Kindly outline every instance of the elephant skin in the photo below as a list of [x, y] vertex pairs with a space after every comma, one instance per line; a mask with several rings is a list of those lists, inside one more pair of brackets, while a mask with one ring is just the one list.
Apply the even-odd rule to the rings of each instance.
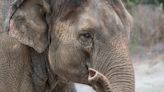
[[97, 91], [95, 92], [112, 92], [110, 83], [107, 77], [102, 74], [96, 70], [95, 70], [91, 68], [89, 68], [89, 75], [88, 80], [93, 88]]
[[132, 19], [130, 15], [125, 8], [121, 0], [16, 0], [11, 7], [11, 11], [8, 17], [8, 30], [0, 34], [0, 92], [60, 92], [76, 92], [73, 82], [81, 83], [85, 84], [90, 85], [90, 81], [88, 81], [88, 77], [89, 73], [88, 69], [92, 68], [96, 70], [101, 74], [103, 74], [110, 84], [110, 88], [111, 92], [134, 92], [134, 74], [133, 67], [131, 61], [129, 57], [128, 44], [131, 23]]

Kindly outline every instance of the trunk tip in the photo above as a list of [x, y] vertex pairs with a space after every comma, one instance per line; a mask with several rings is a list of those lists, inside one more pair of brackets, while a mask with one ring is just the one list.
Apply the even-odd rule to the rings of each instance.
[[95, 79], [97, 75], [97, 71], [91, 68], [89, 68], [89, 75], [88, 80], [90, 81], [95, 80]]

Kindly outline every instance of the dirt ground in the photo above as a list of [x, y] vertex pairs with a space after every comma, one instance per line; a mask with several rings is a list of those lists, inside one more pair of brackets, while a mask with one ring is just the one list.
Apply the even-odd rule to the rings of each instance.
[[[149, 55], [142, 55], [135, 57], [132, 58], [133, 63], [135, 72], [135, 82], [136, 92], [164, 92], [164, 54], [151, 55], [151, 54]], [[78, 91], [79, 92], [96, 92], [94, 91], [93, 90], [93, 89], [87, 86], [81, 84], [77, 84], [76, 87]]]
[[[152, 58], [137, 59], [134, 60], [136, 60], [134, 64], [135, 73], [136, 87], [136, 92], [164, 92], [164, 54], [162, 55], [157, 55], [156, 57]], [[138, 62], [136, 61], [141, 60]]]

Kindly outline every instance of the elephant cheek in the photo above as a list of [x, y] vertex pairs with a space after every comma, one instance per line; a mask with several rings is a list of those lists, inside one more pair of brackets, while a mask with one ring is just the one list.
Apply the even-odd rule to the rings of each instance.
[[82, 58], [82, 57], [81, 53], [76, 53], [80, 51], [76, 50], [74, 50], [74, 48], [67, 46], [60, 46], [53, 54], [52, 49], [50, 49], [49, 54], [49, 62], [50, 66], [54, 73], [66, 80], [69, 80], [75, 82], [80, 82], [80, 83], [84, 81], [85, 81], [86, 84], [87, 79], [88, 71], [84, 63], [82, 62], [86, 59]]

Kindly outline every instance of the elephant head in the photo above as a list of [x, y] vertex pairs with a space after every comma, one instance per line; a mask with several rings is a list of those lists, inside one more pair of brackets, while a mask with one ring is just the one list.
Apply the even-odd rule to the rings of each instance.
[[12, 8], [17, 10], [13, 13], [10, 20], [10, 26], [9, 35], [14, 38], [18, 40], [22, 43], [34, 49], [39, 53], [41, 53], [48, 49], [48, 53], [49, 65], [53, 73], [61, 77], [61, 78], [75, 82], [85, 83], [88, 84], [88, 68], [93, 68], [97, 70], [106, 76], [111, 83], [111, 87], [114, 92], [134, 92], [134, 80], [133, 69], [128, 53], [128, 38], [130, 30], [131, 17], [125, 8], [120, 0], [17, 0], [16, 4], [15, 4], [17, 8]]

